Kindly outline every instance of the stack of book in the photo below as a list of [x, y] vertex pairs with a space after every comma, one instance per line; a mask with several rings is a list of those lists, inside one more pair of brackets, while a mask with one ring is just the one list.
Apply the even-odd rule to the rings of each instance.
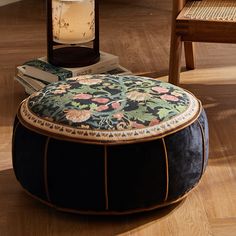
[[92, 65], [84, 67], [71, 68], [67, 68], [57, 67], [47, 62], [47, 58], [45, 57], [40, 58], [26, 62], [22, 65], [16, 68], [16, 74], [15, 79], [24, 87], [27, 94], [31, 94], [41, 89], [48, 84], [57, 81], [64, 80], [68, 78], [80, 75], [89, 74], [110, 74], [127, 75], [132, 74], [132, 72], [123, 67], [119, 65], [119, 58], [118, 56], [103, 52], [101, 52], [100, 61]]

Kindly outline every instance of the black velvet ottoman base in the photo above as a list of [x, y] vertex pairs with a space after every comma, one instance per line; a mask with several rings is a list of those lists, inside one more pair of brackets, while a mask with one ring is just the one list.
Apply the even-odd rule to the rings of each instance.
[[[38, 111], [52, 111], [44, 104], [49, 104], [42, 99], [58, 96], [56, 101], [60, 101], [74, 88], [77, 92], [76, 103], [80, 98], [80, 110], [93, 98], [88, 96], [89, 92], [84, 86], [91, 86], [96, 96], [100, 88], [94, 81], [99, 77], [92, 77], [90, 83], [82, 83], [87, 95], [83, 92], [78, 91], [79, 84], [70, 85], [70, 81], [56, 83], [44, 89], [41, 93], [35, 94], [22, 103], [15, 120], [13, 138], [13, 164], [16, 177], [25, 190], [33, 196], [47, 204], [63, 211], [74, 212], [86, 214], [127, 214], [149, 210], [168, 205], [182, 199], [189, 191], [195, 187], [201, 178], [206, 168], [208, 156], [208, 128], [206, 116], [199, 102], [197, 111], [185, 122], [174, 128], [169, 126], [160, 132], [147, 130], [147, 118], [142, 122], [139, 116], [139, 121], [133, 119], [136, 127], [122, 129], [115, 133], [116, 129], [111, 128], [110, 133], [106, 133], [107, 129], [99, 130], [93, 127], [96, 133], [89, 132], [96, 117], [91, 116], [85, 121], [84, 115], [81, 122], [71, 118], [69, 123], [63, 123], [59, 113], [64, 109], [64, 118], [68, 111], [68, 102], [71, 98], [66, 97], [66, 110], [60, 105], [56, 106], [56, 118], [49, 112], [45, 115]], [[163, 93], [174, 88], [175, 96], [181, 92], [189, 93], [170, 84], [140, 77], [128, 77], [126, 87], [129, 88], [131, 79], [141, 81], [139, 93], [146, 83], [155, 83], [147, 88], [160, 87], [165, 89], [155, 89], [161, 97]], [[101, 119], [104, 111], [108, 113], [111, 99], [107, 100], [100, 100], [97, 95], [93, 102], [102, 102], [102, 106], [109, 107], [104, 110], [96, 107], [95, 115], [98, 111]], [[134, 109], [142, 109], [142, 99], [132, 99], [127, 95], [131, 102], [137, 102], [137, 104], [131, 104]], [[102, 76], [103, 83], [110, 83], [111, 78], [119, 80], [123, 83], [127, 78], [119, 78]], [[149, 127], [159, 127], [165, 119], [161, 120], [157, 110], [155, 116], [161, 121], [151, 125], [149, 121]], [[61, 92], [51, 93], [47, 91], [57, 91], [59, 86], [65, 90], [62, 97]], [[120, 111], [130, 112], [127, 103]], [[112, 113], [118, 107], [117, 103], [112, 108]], [[40, 107], [36, 108], [36, 99]], [[187, 102], [186, 108], [190, 104], [186, 97]], [[143, 105], [147, 107], [147, 99]], [[116, 97], [116, 102], [122, 100]], [[145, 111], [140, 115], [145, 116]], [[118, 118], [116, 122], [122, 122]], [[181, 119], [178, 114], [177, 120]], [[127, 134], [126, 130], [132, 132]], [[166, 119], [171, 120], [172, 116]], [[113, 117], [121, 118], [117, 115]]]

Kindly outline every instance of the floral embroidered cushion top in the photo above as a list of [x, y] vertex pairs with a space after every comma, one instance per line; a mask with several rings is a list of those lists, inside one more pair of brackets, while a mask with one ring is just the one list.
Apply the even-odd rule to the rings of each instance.
[[43, 89], [27, 98], [21, 105], [18, 113], [18, 117], [24, 125], [40, 133], [55, 137], [100, 143], [134, 142], [138, 139], [156, 139], [175, 132], [184, 128], [194, 122], [200, 114], [202, 108], [200, 102], [190, 93], [174, 85], [150, 78], [135, 76], [95, 75], [84, 75], [53, 83], [48, 85]]

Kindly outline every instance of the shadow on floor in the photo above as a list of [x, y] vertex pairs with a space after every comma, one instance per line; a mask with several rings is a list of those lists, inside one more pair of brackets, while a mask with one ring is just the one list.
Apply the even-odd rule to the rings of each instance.
[[77, 235], [84, 236], [82, 235], [91, 236], [95, 235], [98, 236], [108, 236], [121, 234], [131, 230], [144, 227], [160, 220], [166, 217], [179, 207], [181, 206], [184, 201], [177, 204], [153, 211], [131, 215], [123, 216], [101, 216], [103, 217], [95, 216], [84, 216], [59, 212], [36, 201], [26, 194], [21, 188], [15, 177], [12, 169], [11, 169], [0, 172], [0, 207], [1, 211], [0, 214], [0, 227], [2, 235], [53, 235], [60, 236], [64, 235], [68, 236]]
[[201, 101], [206, 112], [208, 118], [210, 142], [210, 147], [209, 160], [211, 164], [216, 165], [224, 164], [226, 162], [235, 162], [235, 158], [236, 148], [235, 144], [236, 134], [236, 92], [236, 84], [182, 84], [181, 86], [190, 91]]

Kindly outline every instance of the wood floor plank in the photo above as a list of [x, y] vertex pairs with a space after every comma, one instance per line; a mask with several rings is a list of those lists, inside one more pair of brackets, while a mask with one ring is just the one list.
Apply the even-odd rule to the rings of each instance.
[[215, 219], [211, 221], [211, 225], [214, 236], [235, 236], [236, 228], [236, 218], [234, 217], [232, 218], [223, 218], [225, 219], [219, 218]]
[[163, 218], [142, 226], [133, 230], [119, 235], [120, 236], [126, 236], [130, 235], [135, 236], [161, 235], [165, 236], [172, 235], [178, 236], [187, 235], [213, 235], [211, 231], [211, 227], [209, 223], [208, 219], [203, 203], [199, 197], [200, 195], [197, 190], [194, 190], [188, 198], [184, 200], [180, 207], [175, 210], [165, 218]]

